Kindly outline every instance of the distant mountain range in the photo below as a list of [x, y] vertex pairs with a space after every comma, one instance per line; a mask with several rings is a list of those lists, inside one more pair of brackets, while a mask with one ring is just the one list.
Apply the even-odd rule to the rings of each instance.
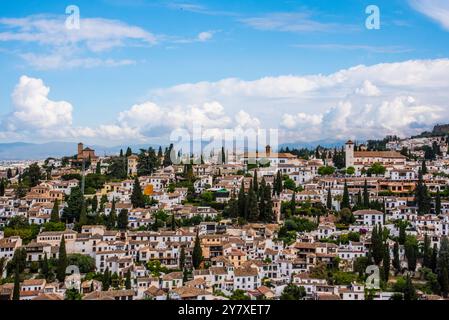
[[[42, 160], [51, 157], [60, 158], [64, 156], [74, 156], [77, 152], [77, 143], [67, 142], [51, 142], [39, 144], [19, 142], [12, 143], [0, 143], [0, 160]], [[98, 145], [86, 145], [95, 150], [96, 154], [100, 156], [118, 154], [121, 148], [125, 152], [128, 145], [120, 145], [111, 147], [107, 147]], [[149, 145], [142, 144], [138, 145], [130, 145], [131, 149], [135, 152], [142, 148], [145, 149], [151, 147], [158, 149], [160, 145]]]
[[279, 149], [288, 147], [290, 149], [295, 149], [293, 148], [299, 149], [304, 148], [309, 149], [313, 149], [319, 146], [327, 148], [341, 147], [342, 146], [346, 143], [346, 140], [338, 140], [334, 141], [328, 140], [318, 140], [320, 141], [306, 142], [301, 142], [287, 143], [279, 144]]

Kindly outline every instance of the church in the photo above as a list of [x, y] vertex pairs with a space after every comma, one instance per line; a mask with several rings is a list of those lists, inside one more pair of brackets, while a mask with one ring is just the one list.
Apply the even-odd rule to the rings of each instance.
[[385, 167], [391, 167], [395, 169], [403, 169], [406, 164], [406, 157], [398, 152], [394, 151], [354, 151], [355, 144], [350, 140], [345, 144], [345, 160], [346, 168], [353, 167], [358, 171], [363, 168], [367, 168], [371, 167], [374, 163], [379, 163]]
[[78, 161], [83, 160], [87, 160], [96, 161], [98, 157], [95, 154], [95, 150], [92, 149], [87, 147], [85, 149], [83, 143], [79, 143], [78, 146], [78, 150], [77, 155], [76, 157]]

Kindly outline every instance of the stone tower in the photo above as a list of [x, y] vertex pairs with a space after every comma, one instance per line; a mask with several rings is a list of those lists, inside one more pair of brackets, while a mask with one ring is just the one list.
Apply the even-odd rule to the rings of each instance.
[[78, 155], [82, 155], [83, 151], [84, 147], [83, 149], [83, 143], [78, 143]]
[[350, 139], [345, 145], [345, 164], [346, 168], [353, 166], [354, 166], [354, 144]]

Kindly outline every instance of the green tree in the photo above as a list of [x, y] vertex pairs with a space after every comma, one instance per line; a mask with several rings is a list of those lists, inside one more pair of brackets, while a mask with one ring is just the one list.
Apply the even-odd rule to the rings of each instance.
[[418, 254], [418, 243], [416, 237], [412, 236], [408, 236], [406, 237], [405, 246], [405, 255], [407, 259], [408, 266], [408, 270], [413, 271], [417, 270], [416, 269], [417, 260]]
[[404, 300], [409, 301], [413, 300], [417, 300], [416, 290], [412, 282], [410, 275], [407, 275], [406, 280], [405, 287], [403, 292], [404, 296]]
[[396, 272], [400, 272], [401, 268], [400, 264], [399, 251], [399, 243], [397, 242], [394, 243], [393, 252], [393, 267], [394, 267]]
[[76, 220], [77, 221], [79, 221], [79, 217], [84, 203], [84, 197], [79, 187], [71, 188], [71, 192], [69, 197], [68, 198], [66, 207], [64, 207], [61, 219], [67, 223], [71, 223]]
[[348, 188], [346, 180], [345, 179], [344, 185], [343, 198], [342, 196], [341, 209], [342, 209], [346, 208], [351, 209], [350, 202], [350, 200]]
[[118, 215], [117, 222], [117, 226], [119, 229], [120, 230], [126, 230], [128, 227], [128, 210], [126, 209], [121, 209]]
[[37, 163], [33, 163], [26, 169], [25, 170], [23, 176], [24, 181], [27, 181], [30, 187], [32, 187], [37, 186], [42, 178], [42, 175], [41, 170], [38, 164]]
[[132, 270], [128, 269], [126, 275], [125, 284], [125, 288], [129, 290], [130, 288], [131, 290], [131, 271]]
[[378, 265], [380, 264], [384, 257], [385, 251], [384, 246], [385, 248], [384, 235], [381, 225], [375, 225], [372, 232], [371, 240], [372, 254], [375, 264]]
[[274, 184], [274, 187], [273, 192], [277, 195], [279, 196], [282, 191], [283, 187], [282, 182], [282, 178], [280, 170], [276, 173]]
[[74, 288], [70, 288], [72, 289], [67, 289], [65, 293], [65, 300], [81, 300], [82, 298], [82, 296], [78, 290]]
[[61, 282], [63, 282], [65, 278], [66, 274], [66, 269], [68, 264], [66, 251], [65, 242], [64, 236], [62, 236], [59, 248], [59, 252], [57, 268], [57, 279]]
[[449, 241], [447, 237], [443, 237], [440, 243], [440, 247], [438, 256], [437, 265], [436, 269], [438, 277], [438, 281], [440, 285], [442, 295], [447, 298], [449, 291], [449, 273], [448, 275], [449, 269]]
[[424, 267], [431, 268], [432, 250], [430, 246], [430, 240], [427, 234], [425, 234], [423, 246], [422, 250], [423, 264]]
[[388, 282], [390, 274], [390, 256], [389, 247], [387, 243], [384, 247], [384, 252], [382, 264], [383, 266], [382, 270], [383, 272], [383, 280], [386, 282]]
[[379, 163], [374, 163], [367, 171], [367, 173], [369, 176], [373, 175], [380, 176], [384, 175], [386, 171], [386, 168], [382, 165]]
[[59, 211], [59, 201], [57, 198], [54, 203], [53, 208], [51, 212], [50, 221], [51, 222], [57, 223], [60, 222]]
[[424, 182], [423, 179], [423, 175], [420, 169], [418, 176], [418, 181], [417, 185], [415, 189], [415, 199], [418, 209], [418, 215], [423, 215], [428, 214], [430, 213], [431, 203], [431, 198], [428, 191], [427, 187]]
[[131, 196], [131, 202], [134, 208], [144, 208], [145, 206], [145, 199], [138, 177], [135, 177], [133, 189]]
[[95, 259], [88, 255], [75, 253], [73, 254], [68, 254], [67, 257], [67, 265], [76, 265], [79, 269], [81, 273], [86, 274], [84, 273], [94, 272], [95, 270]]
[[179, 260], [179, 268], [182, 270], [184, 270], [186, 257], [185, 251], [185, 247], [183, 246], [181, 246], [181, 248]]
[[47, 256], [47, 253], [45, 253], [44, 256], [44, 258], [41, 264], [41, 272], [45, 279], [48, 279], [50, 274], [50, 269]]
[[323, 166], [318, 168], [318, 174], [322, 176], [331, 175], [335, 173], [335, 168], [331, 166]]
[[441, 213], [441, 197], [439, 192], [437, 192], [437, 194], [435, 198], [435, 213], [436, 215], [440, 215]]
[[92, 212], [97, 212], [98, 208], [98, 199], [96, 195], [92, 198], [91, 204], [91, 208]]
[[332, 197], [331, 190], [329, 187], [327, 195], [326, 206], [328, 210], [332, 210]]
[[399, 244], [404, 245], [406, 240], [406, 231], [407, 223], [403, 221], [401, 221], [399, 225], [399, 236], [398, 240]]
[[81, 205], [81, 210], [79, 218], [78, 227], [79, 225], [78, 230], [82, 230], [81, 229], [83, 225], [87, 225], [88, 221], [87, 216], [87, 210], [86, 205], [87, 207], [86, 201], [84, 201], [82, 207]]
[[240, 189], [238, 195], [238, 201], [237, 199], [238, 206], [239, 216], [245, 218], [246, 216], [246, 210], [245, 212], [246, 204], [246, 195], [244, 189], [244, 182], [242, 178], [242, 181]]
[[353, 214], [350, 209], [346, 208], [343, 208], [339, 213], [339, 222], [346, 225], [352, 224], [355, 220], [355, 218]]
[[368, 209], [370, 206], [370, 202], [368, 188], [367, 180], [366, 179], [364, 183], [363, 194], [363, 205], [364, 209]]
[[259, 211], [257, 199], [257, 196], [255, 192], [251, 186], [247, 197], [247, 203], [248, 213], [247, 220], [251, 222], [255, 222], [258, 221], [259, 215]]
[[283, 188], [289, 190], [296, 190], [296, 184], [292, 179], [288, 178], [289, 179], [285, 179], [283, 183]]
[[12, 300], [20, 300], [20, 275], [19, 268], [17, 265], [15, 269], [14, 279], [14, 283]]
[[99, 160], [96, 165], [95, 174], [99, 175], [100, 173], [101, 175], [101, 163]]
[[115, 198], [113, 198], [112, 204], [111, 206], [111, 210], [107, 218], [107, 222], [106, 222], [108, 230], [109, 229], [114, 229], [116, 226], [117, 218], [116, 207]]
[[102, 290], [104, 291], [108, 291], [110, 287], [111, 283], [111, 276], [108, 266], [105, 270], [105, 271], [102, 278]]
[[425, 160], [423, 160], [422, 163], [421, 167], [421, 171], [423, 175], [427, 174], [428, 172]]
[[203, 259], [202, 250], [198, 233], [198, 231], [196, 235], [193, 251], [192, 254], [192, 259], [193, 267], [196, 269], [198, 269]]
[[284, 289], [280, 297], [280, 300], [300, 300], [306, 296], [306, 291], [304, 287], [303, 286], [299, 286], [292, 284], [288, 284]]
[[0, 196], [3, 197], [5, 193], [6, 183], [6, 181], [2, 178], [0, 181]]
[[346, 174], [349, 175], [354, 175], [355, 173], [355, 168], [351, 166], [346, 169]]
[[296, 192], [293, 192], [291, 200], [289, 204], [289, 208], [292, 215], [295, 215], [296, 211]]

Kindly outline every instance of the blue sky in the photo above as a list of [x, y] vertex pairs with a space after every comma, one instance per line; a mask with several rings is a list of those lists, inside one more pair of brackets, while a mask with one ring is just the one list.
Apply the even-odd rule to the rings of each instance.
[[[449, 5], [443, 1], [392, 0], [386, 1], [339, 0], [281, 1], [277, 0], [178, 1], [112, 0], [86, 1], [16, 0], [2, 3], [0, 18], [0, 114], [1, 118], [0, 140], [4, 142], [19, 141], [37, 142], [59, 140], [112, 144], [120, 140], [128, 142], [147, 141], [165, 141], [171, 129], [187, 126], [185, 119], [203, 118], [202, 123], [211, 128], [213, 123], [229, 127], [250, 125], [281, 128], [283, 141], [306, 141], [330, 138], [353, 136], [359, 138], [376, 137], [392, 133], [403, 135], [412, 134], [437, 122], [447, 121], [445, 78], [449, 48]], [[81, 30], [64, 31], [65, 9], [70, 4], [80, 8]], [[374, 3], [380, 8], [381, 30], [367, 30], [365, 7]], [[392, 122], [385, 126], [382, 111], [397, 108], [399, 115], [397, 126]], [[173, 122], [164, 115], [173, 110], [182, 118]], [[363, 126], [353, 121], [354, 117], [366, 118], [371, 125]], [[367, 66], [362, 69], [350, 69], [360, 65]], [[409, 80], [401, 83], [401, 74]], [[56, 110], [56, 116], [47, 116]]]

